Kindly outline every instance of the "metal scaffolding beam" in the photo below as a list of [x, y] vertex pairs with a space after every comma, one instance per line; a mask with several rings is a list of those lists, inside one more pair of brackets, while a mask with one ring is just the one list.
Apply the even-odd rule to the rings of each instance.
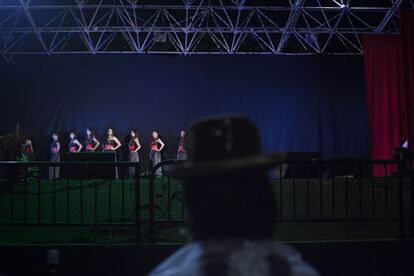
[[387, 12], [384, 18], [376, 29], [375, 32], [382, 32], [385, 27], [391, 19], [395, 14], [399, 8], [403, 1], [404, 0], [397, 0], [395, 1], [391, 1], [393, 2], [392, 6]]
[[372, 33], [399, 33], [397, 10], [402, 6], [412, 6], [412, 2], [401, 0], [361, 1], [351, 0], [286, 0], [282, 1], [216, 0], [77, 0], [0, 0], [0, 54], [8, 59], [15, 55], [44, 54], [112, 54], [117, 53], [152, 54], [177, 54], [182, 55], [205, 54], [258, 54], [305, 55], [322, 53], [351, 55], [362, 53], [360, 35]]
[[23, 11], [25, 14], [29, 22], [31, 27], [35, 33], [37, 38], [42, 46], [44, 52], [48, 54], [49, 54], [49, 51], [42, 37], [41, 33], [37, 27], [32, 16], [31, 15], [29, 10], [29, 6], [30, 0], [25, 0], [27, 1], [21, 0], [20, 1]]

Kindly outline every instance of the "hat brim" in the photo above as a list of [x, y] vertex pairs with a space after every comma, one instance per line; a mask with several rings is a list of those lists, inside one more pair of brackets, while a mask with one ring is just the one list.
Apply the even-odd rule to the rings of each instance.
[[210, 175], [216, 175], [233, 173], [235, 172], [248, 170], [263, 170], [271, 168], [286, 161], [286, 153], [274, 153], [276, 154], [264, 155], [256, 155], [245, 157], [227, 159], [215, 161], [203, 162], [198, 162], [196, 163], [188, 161], [180, 161], [175, 164], [163, 166], [163, 172], [168, 176], [179, 179], [185, 179]]

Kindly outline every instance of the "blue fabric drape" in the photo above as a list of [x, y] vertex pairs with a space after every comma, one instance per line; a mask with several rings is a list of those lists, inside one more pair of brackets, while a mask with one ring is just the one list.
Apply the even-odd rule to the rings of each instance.
[[192, 121], [201, 117], [227, 113], [239, 113], [247, 115], [256, 122], [261, 132], [263, 149], [268, 152], [281, 151], [319, 151], [324, 156], [369, 156], [368, 124], [364, 88], [364, 74], [362, 57], [315, 56], [298, 57], [230, 56], [198, 56], [188, 57], [120, 55], [108, 56], [84, 56], [37, 57], [17, 57], [10, 63], [0, 63], [0, 86], [2, 97], [0, 115], [3, 119], [0, 132], [11, 131], [17, 122], [33, 137], [49, 136], [52, 131], [69, 130], [73, 129], [84, 132], [85, 127], [95, 127], [102, 136], [108, 127], [112, 127], [122, 139], [132, 127], [137, 129], [145, 151], [149, 150], [147, 144], [152, 130], [157, 129], [169, 145], [171, 157], [176, 155], [174, 147], [178, 133]]

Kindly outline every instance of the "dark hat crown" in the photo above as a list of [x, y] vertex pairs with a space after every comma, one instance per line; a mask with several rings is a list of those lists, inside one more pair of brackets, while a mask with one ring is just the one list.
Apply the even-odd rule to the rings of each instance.
[[190, 161], [195, 162], [213, 161], [231, 158], [244, 157], [256, 155], [260, 153], [260, 138], [257, 128], [251, 120], [242, 116], [227, 116], [223, 117], [213, 118], [201, 121], [192, 125], [189, 130], [188, 143], [188, 155]]

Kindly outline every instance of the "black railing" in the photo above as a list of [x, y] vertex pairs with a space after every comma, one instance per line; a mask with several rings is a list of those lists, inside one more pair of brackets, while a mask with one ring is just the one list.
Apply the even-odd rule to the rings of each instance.
[[[413, 221], [412, 202], [409, 195], [414, 193], [411, 188], [412, 177], [397, 170], [398, 162], [391, 160], [350, 160], [290, 160], [277, 165], [269, 173], [277, 201], [278, 214], [274, 221], [280, 223], [387, 223], [395, 226], [395, 235], [391, 238], [404, 238], [413, 235]], [[177, 205], [173, 210], [182, 209], [181, 213], [171, 216], [172, 208], [169, 202], [171, 197], [170, 190], [170, 178], [165, 173], [166, 181], [154, 182], [155, 172], [158, 168], [175, 163], [177, 160], [167, 160], [160, 163], [151, 170], [149, 182], [149, 230], [151, 242], [156, 242], [154, 227], [165, 223], [172, 224], [185, 222], [185, 207], [183, 201], [178, 209]], [[167, 182], [167, 211], [156, 215], [155, 212], [154, 197], [155, 185]], [[380, 177], [374, 177], [374, 167], [382, 169], [385, 174]]]
[[[173, 217], [171, 214], [172, 213], [171, 208], [171, 178], [167, 176], [163, 173], [167, 179], [167, 184], [166, 207], [166, 216], [156, 218], [155, 213], [155, 203], [154, 199], [155, 193], [155, 186], [154, 182], [156, 175], [156, 171], [164, 166], [181, 162], [183, 162], [175, 159], [166, 160], [159, 163], [152, 168], [151, 169], [149, 175], [149, 193], [148, 197], [149, 203], [149, 215], [148, 219], [149, 231], [148, 229], [149, 237], [149, 242], [154, 244], [155, 240], [154, 229], [155, 223], [159, 222], [176, 223], [185, 223], [185, 208], [183, 200], [180, 205], [181, 213], [178, 217], [176, 216]], [[180, 183], [180, 189], [182, 194], [182, 183]]]
[[[182, 191], [182, 181], [170, 178], [166, 174], [158, 180], [154, 174], [158, 168], [178, 162], [177, 160], [168, 160], [160, 163], [150, 171], [148, 183], [140, 181], [140, 163], [120, 162], [30, 162], [0, 162], [0, 226], [101, 227], [126, 227], [136, 231], [136, 243], [147, 241], [152, 243], [158, 240], [155, 234], [163, 231], [165, 223], [180, 227], [184, 225], [186, 215]], [[278, 212], [275, 221], [280, 224], [290, 224], [301, 225], [312, 223], [332, 224], [337, 223], [367, 223], [383, 225], [393, 229], [387, 237], [394, 238], [413, 237], [414, 205], [411, 175], [396, 171], [398, 163], [394, 161], [348, 161], [318, 160], [309, 161], [293, 160], [276, 165], [274, 169], [268, 172], [274, 188]], [[373, 166], [383, 167], [383, 171], [395, 171], [388, 175], [380, 177], [373, 177]], [[60, 168], [61, 178], [49, 177], [50, 168]], [[131, 179], [128, 175], [128, 170], [131, 166], [135, 168], [135, 176]], [[146, 234], [144, 239], [141, 233]]]
[[[383, 165], [387, 171], [388, 166], [396, 166], [396, 161], [357, 161], [357, 163], [350, 161], [326, 161], [322, 160], [314, 161], [299, 161], [289, 161], [278, 166], [274, 184], [278, 193], [279, 210], [278, 221], [333, 221], [345, 221], [349, 220], [370, 221], [397, 220], [398, 216], [395, 212], [401, 209], [396, 203], [401, 201], [391, 195], [400, 191], [399, 187], [402, 178], [397, 172], [393, 175], [386, 175], [382, 177], [374, 177], [372, 173], [373, 165]], [[396, 209], [388, 210], [390, 197], [394, 199], [393, 204]], [[378, 203], [379, 199], [385, 208], [380, 208]], [[339, 167], [342, 172], [338, 173], [335, 167]], [[329, 165], [331, 172], [327, 171]], [[303, 192], [297, 191], [299, 188]], [[337, 205], [342, 202], [341, 206]], [[290, 170], [289, 174], [286, 170]]]
[[[141, 208], [140, 163], [118, 162], [0, 162], [0, 192], [2, 208], [0, 210], [0, 225], [7, 226], [53, 226], [76, 227], [132, 227], [136, 229], [136, 242], [142, 242], [141, 231]], [[130, 167], [135, 168], [135, 175], [130, 179], [127, 173]], [[56, 169], [60, 169], [59, 173], [63, 178], [57, 178]]]

